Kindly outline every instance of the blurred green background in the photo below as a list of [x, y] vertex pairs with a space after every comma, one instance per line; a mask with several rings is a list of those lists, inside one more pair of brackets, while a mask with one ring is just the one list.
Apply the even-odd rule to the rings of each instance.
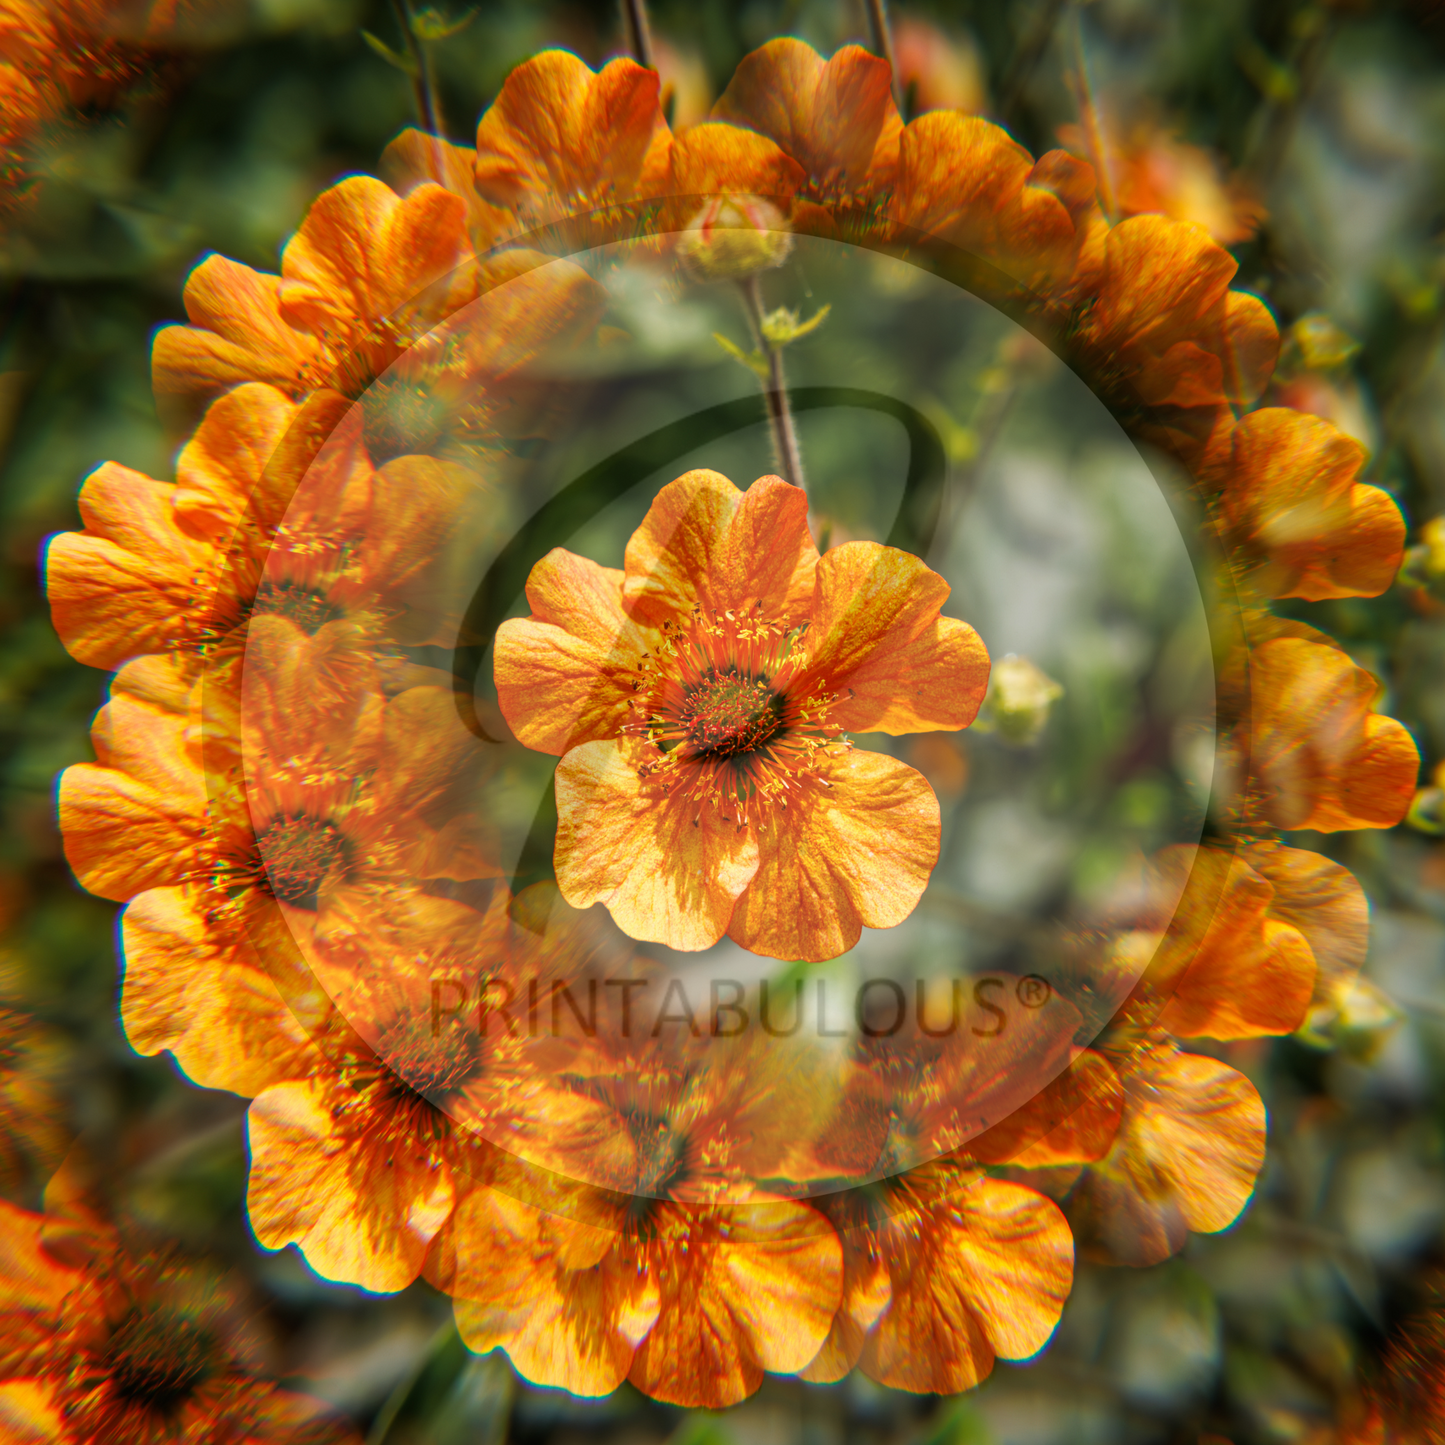
[[[106, 678], [69, 661], [48, 625], [37, 562], [45, 536], [79, 524], [73, 500], [83, 475], [105, 458], [165, 477], [175, 450], [152, 405], [147, 354], [153, 328], [177, 317], [187, 269], [211, 249], [267, 270], [314, 195], [341, 174], [375, 170], [382, 146], [413, 117], [410, 85], [361, 35], [399, 43], [385, 0], [252, 0], [216, 9], [214, 31], [160, 58], [139, 93], [79, 117], [45, 137], [35, 195], [0, 232], [0, 536], [4, 536], [0, 660], [0, 904], [7, 1037], [0, 1070], [52, 1072], [69, 1135], [104, 1141], [132, 1209], [159, 1230], [232, 1263], [250, 1282], [280, 1373], [338, 1403], [377, 1441], [955, 1442], [1038, 1445], [1133, 1441], [1323, 1442], [1400, 1322], [1430, 1304], [1445, 1265], [1445, 848], [1424, 805], [1413, 828], [1295, 839], [1352, 867], [1373, 902], [1372, 954], [1353, 1010], [1303, 1038], [1220, 1050], [1258, 1084], [1271, 1111], [1271, 1151], [1254, 1206], [1232, 1233], [1193, 1239], [1181, 1257], [1148, 1271], [1083, 1266], [1055, 1341], [1036, 1363], [998, 1367], [984, 1388], [958, 1401], [896, 1395], [856, 1376], [830, 1389], [771, 1379], [750, 1403], [718, 1418], [685, 1415], [624, 1390], [589, 1404], [518, 1383], [501, 1357], [471, 1360], [454, 1340], [446, 1302], [422, 1285], [391, 1299], [319, 1283], [292, 1251], [267, 1256], [253, 1246], [244, 1219], [243, 1101], [191, 1088], [167, 1061], [136, 1058], [117, 1027], [113, 907], [83, 894], [68, 876], [52, 816], [55, 772], [91, 755], [86, 734]], [[1445, 9], [1438, 1], [1287, 3], [1283, 0], [1100, 0], [1077, 8], [1047, 0], [891, 6], [895, 26], [928, 20], [941, 35], [954, 83], [1037, 154], [1080, 117], [1069, 78], [1076, 21], [1105, 118], [1208, 148], [1266, 215], [1255, 235], [1234, 243], [1242, 285], [1267, 299], [1284, 331], [1320, 315], [1352, 341], [1323, 358], [1291, 341], [1274, 399], [1320, 408], [1371, 446], [1369, 477], [1399, 498], [1416, 539], [1445, 504]], [[1418, 551], [1397, 587], [1379, 599], [1280, 608], [1329, 631], [1381, 679], [1382, 706], [1413, 729], [1429, 769], [1445, 758], [1445, 556]], [[676, 78], [674, 119], [698, 115], [747, 51], [776, 33], [798, 34], [825, 52], [868, 35], [864, 6], [851, 0], [655, 0], [651, 20]], [[483, 2], [462, 31], [435, 46], [448, 134], [464, 142], [509, 69], [542, 45], [565, 44], [595, 65], [622, 47], [615, 5]], [[1150, 596], [1147, 538], [1117, 577], [1121, 598]], [[33, 1207], [51, 1157], [39, 1140], [12, 1192]], [[1120, 802], [1124, 827], [1147, 833], [1158, 786]], [[1037, 837], [1006, 837], [1021, 871], [1037, 863]]]

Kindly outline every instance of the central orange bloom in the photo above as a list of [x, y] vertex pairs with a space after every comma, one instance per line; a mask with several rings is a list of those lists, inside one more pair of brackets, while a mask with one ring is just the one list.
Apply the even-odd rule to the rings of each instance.
[[912, 912], [938, 856], [938, 803], [923, 776], [885, 753], [853, 751], [845, 731], [901, 733], [962, 728], [973, 720], [987, 687], [989, 664], [983, 644], [967, 623], [938, 615], [949, 586], [916, 557], [875, 543], [851, 542], [820, 557], [807, 528], [805, 494], [772, 476], [743, 493], [717, 473], [696, 470], [665, 486], [629, 543], [621, 572], [556, 549], [534, 567], [526, 591], [533, 615], [504, 623], [497, 636], [495, 675], [501, 709], [522, 743], [562, 757], [555, 776], [559, 819], [555, 863], [559, 887], [575, 908], [602, 901], [629, 936], [688, 950], [704, 949], [726, 934], [757, 954], [811, 961], [834, 957], [856, 943], [863, 927], [893, 927]]

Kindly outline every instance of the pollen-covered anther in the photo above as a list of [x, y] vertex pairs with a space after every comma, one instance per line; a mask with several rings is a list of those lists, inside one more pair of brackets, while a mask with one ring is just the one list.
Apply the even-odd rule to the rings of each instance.
[[836, 694], [816, 690], [816, 681], [808, 677], [808, 657], [800, 642], [804, 628], [764, 617], [757, 606], [693, 614], [689, 623], [666, 625], [662, 645], [638, 662], [633, 704], [634, 720], [625, 730], [652, 743], [657, 753], [637, 770], [665, 795], [679, 785], [701, 811], [709, 807], [745, 826], [761, 805], [787, 806], [787, 797], [815, 779], [819, 750], [847, 743], [827, 717]]

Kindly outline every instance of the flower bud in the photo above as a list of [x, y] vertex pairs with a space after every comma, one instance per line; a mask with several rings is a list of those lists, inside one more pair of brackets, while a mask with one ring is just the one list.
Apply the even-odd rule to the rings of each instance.
[[713, 197], [690, 222], [678, 243], [678, 251], [689, 271], [702, 280], [738, 279], [781, 265], [792, 250], [793, 238], [783, 214], [767, 200], [755, 195]]
[[1027, 746], [1037, 741], [1045, 726], [1053, 703], [1063, 695], [1064, 688], [1025, 657], [1009, 654], [994, 665], [986, 698], [975, 725], [976, 729], [995, 732], [1006, 742]]

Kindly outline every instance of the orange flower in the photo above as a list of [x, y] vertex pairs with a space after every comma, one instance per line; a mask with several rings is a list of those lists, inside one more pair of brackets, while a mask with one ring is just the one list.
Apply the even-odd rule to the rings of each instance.
[[968, 1157], [984, 1165], [1009, 1165], [1018, 1169], [1054, 1168], [1093, 1162], [1107, 1155], [1115, 1139], [1122, 1115], [1124, 1094], [1117, 1072], [1103, 1054], [1088, 1048], [1078, 1051], [1070, 1066], [1013, 1113], [966, 1144]]
[[[93, 731], [99, 762], [69, 767], [59, 782], [59, 811], [68, 859], [84, 887], [123, 902], [154, 888], [182, 887], [196, 892], [191, 905], [174, 898], [161, 910], [175, 921], [160, 933], [194, 937], [190, 907], [202, 909], [206, 922], [253, 935], [262, 956], [287, 951], [291, 936], [308, 948], [317, 935], [342, 941], [380, 933], [424, 877], [495, 877], [489, 844], [449, 794], [456, 781], [475, 765], [476, 742], [458, 720], [449, 690], [425, 687], [367, 701], [345, 733], [297, 715], [288, 688], [273, 689], [258, 668], [244, 737], [248, 772], [244, 788], [231, 760], [228, 768], [202, 762], [198, 694], [177, 681], [175, 667], [161, 659], [143, 659], [119, 673]], [[145, 929], [131, 938], [132, 949], [175, 942]], [[145, 972], [166, 962], [160, 958], [131, 965]]]
[[[1232, 745], [1247, 758], [1248, 788], [1243, 807], [1256, 809], [1273, 827], [1325, 831], [1393, 826], [1406, 815], [1414, 790], [1420, 761], [1413, 739], [1400, 722], [1372, 711], [1378, 683], [1326, 635], [1299, 623], [1270, 618], [1247, 620], [1251, 643], [1248, 654], [1248, 737]], [[1235, 663], [1225, 689], [1237, 692], [1242, 682], [1243, 662]]]
[[1061, 285], [1072, 272], [1094, 215], [1094, 178], [1089, 166], [1060, 151], [1050, 152], [1036, 161], [999, 127], [979, 117], [939, 111], [919, 117], [903, 129], [890, 216], [905, 241], [919, 232], [979, 257], [1026, 286], [1043, 289]]
[[545, 925], [543, 938], [508, 920], [509, 897], [498, 889], [486, 916], [441, 898], [419, 901], [388, 947], [364, 946], [344, 964], [318, 965], [318, 976], [352, 1028], [332, 1028], [304, 1067], [261, 1090], [247, 1113], [251, 1163], [247, 1210], [258, 1240], [269, 1249], [297, 1243], [313, 1268], [326, 1277], [381, 1291], [399, 1290], [417, 1278], [435, 1238], [459, 1200], [494, 1172], [498, 1141], [539, 1169], [575, 1168], [570, 1161], [605, 1153], [613, 1135], [611, 1111], [560, 1083], [571, 1041], [492, 1027], [481, 998], [470, 1008], [473, 981], [485, 974], [487, 1003], [540, 974], [568, 983], [587, 965], [597, 946], [595, 932], [564, 907]]
[[495, 1190], [476, 1190], [457, 1209], [455, 1275], [448, 1281], [462, 1338], [477, 1352], [501, 1345], [526, 1378], [586, 1395], [607, 1394], [625, 1378], [652, 1398], [690, 1407], [723, 1408], [756, 1391], [765, 1372], [797, 1373], [818, 1353], [839, 1305], [842, 1269], [838, 1239], [823, 1215], [803, 1204], [761, 1196], [743, 1203], [692, 1206], [660, 1200], [638, 1200], [630, 1222], [607, 1210], [574, 1217], [519, 1203]]
[[962, 981], [952, 981], [946, 995], [930, 997], [926, 986], [917, 988], [914, 1014], [894, 1034], [860, 1035], [843, 1070], [842, 1089], [832, 1110], [823, 1112], [829, 1098], [819, 1093], [812, 1108], [824, 1124], [792, 1160], [792, 1177], [827, 1180], [834, 1189], [856, 1181], [894, 1176], [957, 1151], [973, 1155], [978, 1144], [991, 1163], [1002, 1145], [989, 1124], [1004, 1130], [1018, 1110], [1044, 1106], [1052, 1096], [1041, 1087], [1064, 1071], [1083, 1018], [1074, 1006], [1055, 992], [1038, 1008], [1018, 1004], [1019, 977], [1000, 971], [974, 990], [971, 1003]]
[[63, 1080], [66, 1051], [59, 1036], [47, 1028], [24, 1007], [23, 1000], [8, 993], [0, 994], [0, 1196], [27, 1193], [53, 1170], [68, 1143], [67, 1110], [58, 1086]]
[[1250, 579], [1266, 597], [1332, 598], [1377, 595], [1390, 586], [1403, 558], [1405, 523], [1394, 500], [1381, 489], [1355, 481], [1366, 456], [1364, 447], [1323, 420], [1284, 408], [1266, 408], [1242, 418], [1232, 430], [1230, 458], [1222, 469], [1220, 512], [1225, 535], [1245, 561]]
[[1068, 1227], [1056, 1205], [1029, 1189], [951, 1163], [886, 1181], [875, 1189], [828, 1197], [826, 1207], [843, 1240], [845, 1268], [844, 1300], [824, 1348], [802, 1377], [820, 1383], [838, 1380], [856, 1363], [880, 1385], [922, 1393], [953, 1393], [973, 1387], [990, 1373], [995, 1358], [1023, 1359], [1040, 1351], [1056, 1327], [1072, 1281], [1073, 1249]]
[[1067, 1207], [1075, 1235], [1088, 1255], [1117, 1263], [1143, 1265], [1157, 1263], [1182, 1247], [1188, 1231], [1217, 1232], [1232, 1224], [1248, 1202], [1265, 1155], [1265, 1110], [1257, 1092], [1244, 1076], [1215, 1059], [1181, 1052], [1165, 1035], [1156, 1035], [1120, 1068], [1125, 1096], [1122, 1122], [1114, 1146], [1104, 1159], [1088, 1166]]
[[[754, 1392], [765, 1370], [795, 1372], [817, 1353], [837, 1307], [840, 1269], [837, 1242], [827, 1222], [810, 1207], [764, 1193], [755, 1181], [785, 1177], [800, 1132], [829, 1094], [825, 1057], [820, 1050], [769, 1047], [760, 1038], [701, 1035], [682, 1018], [657, 1038], [658, 1024], [634, 1037], [628, 1016], [612, 1010], [597, 1036], [584, 1040], [559, 1072], [578, 1097], [605, 1111], [612, 1124], [565, 1173], [609, 1188], [607, 1193], [520, 1180], [515, 1169], [459, 1207], [443, 1283], [455, 1296], [463, 1338], [476, 1350], [502, 1345], [528, 1379], [586, 1394], [605, 1393], [626, 1378], [653, 1397], [693, 1406], [721, 1407]], [[534, 1163], [525, 1141], [514, 1151]]]
[[657, 196], [666, 177], [671, 136], [658, 104], [660, 82], [657, 73], [624, 58], [614, 59], [596, 74], [572, 53], [548, 49], [514, 69], [478, 125], [475, 161], [475, 187], [486, 202], [512, 212], [519, 232], [542, 228], [567, 218], [582, 218], [603, 211], [597, 222], [605, 229], [609, 209]]
[[947, 586], [915, 557], [870, 543], [848, 543], [820, 559], [807, 529], [805, 494], [775, 478], [763, 478], [744, 495], [717, 473], [698, 470], [664, 487], [627, 547], [625, 570], [610, 570], [558, 548], [534, 568], [527, 587], [533, 616], [499, 628], [495, 670], [501, 711], [525, 745], [563, 756], [557, 771], [557, 881], [574, 907], [603, 901], [626, 933], [686, 949], [706, 948], [726, 933], [748, 949], [784, 958], [834, 957], [856, 942], [863, 926], [890, 927], [911, 913], [937, 857], [938, 805], [922, 776], [887, 755], [849, 751], [842, 729], [898, 733], [967, 726], [987, 689], [987, 657], [976, 633], [963, 622], [938, 616]]
[[1182, 456], [1190, 465], [1198, 462], [1228, 403], [1248, 404], [1261, 394], [1278, 355], [1279, 335], [1267, 308], [1256, 297], [1227, 289], [1238, 265], [1201, 227], [1154, 216], [1140, 216], [1123, 222], [1104, 233], [1070, 282], [1074, 312], [1068, 339], [1097, 392], [1144, 435]]
[[158, 397], [208, 398], [240, 382], [263, 381], [294, 397], [324, 385], [355, 395], [436, 323], [475, 295], [478, 281], [467, 240], [465, 206], [439, 185], [421, 184], [402, 198], [376, 178], [354, 175], [321, 194], [283, 252], [280, 276], [259, 272], [215, 254], [192, 271], [183, 294], [189, 326], [169, 326], [158, 331], [153, 348], [153, 381]]
[[[168, 1442], [294, 1442], [329, 1445], [359, 1438], [306, 1397], [278, 1390], [256, 1374], [256, 1352], [229, 1290], [202, 1270], [148, 1250], [127, 1250], [116, 1243], [113, 1231], [78, 1228], [73, 1217], [33, 1214], [0, 1201], [0, 1235], [6, 1243], [0, 1266], [0, 1313], [6, 1343], [0, 1349], [0, 1416], [7, 1440], [60, 1442], [64, 1445], [164, 1445]], [[66, 1245], [64, 1261], [51, 1251]]]
[[[108, 462], [91, 475], [80, 493], [83, 532], [59, 534], [47, 549], [46, 582], [54, 624], [72, 655], [93, 666], [115, 667], [136, 654], [182, 651], [196, 665], [209, 658], [213, 680], [240, 660], [245, 645], [290, 657], [297, 671], [331, 689], [348, 684], [381, 644], [453, 638], [456, 624], [436, 576], [448, 550], [481, 527], [484, 495], [466, 462], [420, 455], [393, 456], [374, 467], [373, 453], [388, 457], [397, 424], [386, 408], [404, 406], [403, 382], [381, 384], [359, 407], [332, 391], [317, 392], [299, 406], [265, 383], [244, 384], [214, 402], [179, 459], [175, 487]], [[493, 320], [516, 320], [497, 291], [479, 303]], [[503, 364], [508, 341], [495, 336], [488, 347], [491, 364]], [[525, 356], [524, 325], [516, 325], [507, 336]], [[516, 304], [537, 295], [524, 276]]]
[[[712, 112], [715, 119], [746, 127], [770, 138], [801, 167], [806, 177], [800, 196], [832, 211], [838, 220], [875, 225], [896, 168], [902, 124], [893, 102], [888, 64], [855, 45], [842, 47], [827, 63], [804, 42], [779, 37], [744, 58]], [[760, 187], [748, 185], [740, 189], [758, 191]]]
[[[1145, 121], [1130, 126], [1121, 140], [1107, 145], [1107, 162], [1118, 212], [1125, 217], [1152, 213], [1203, 226], [1220, 246], [1232, 246], [1253, 236], [1265, 214], [1259, 198], [1245, 181], [1223, 176], [1216, 158], [1201, 148], [1183, 142], [1158, 125]], [[1077, 154], [1088, 154], [1082, 128], [1071, 125], [1059, 128], [1059, 140]]]
[[1282, 918], [1274, 909], [1276, 889], [1256, 868], [1267, 848], [1175, 845], [1152, 857], [1146, 871], [1147, 911], [1114, 946], [1128, 956], [1153, 955], [1147, 971], [1131, 996], [1123, 1017], [1147, 1026], [1154, 1023], [1184, 1038], [1240, 1039], [1285, 1034], [1302, 1024], [1316, 983], [1316, 962], [1308, 939], [1290, 916]]

